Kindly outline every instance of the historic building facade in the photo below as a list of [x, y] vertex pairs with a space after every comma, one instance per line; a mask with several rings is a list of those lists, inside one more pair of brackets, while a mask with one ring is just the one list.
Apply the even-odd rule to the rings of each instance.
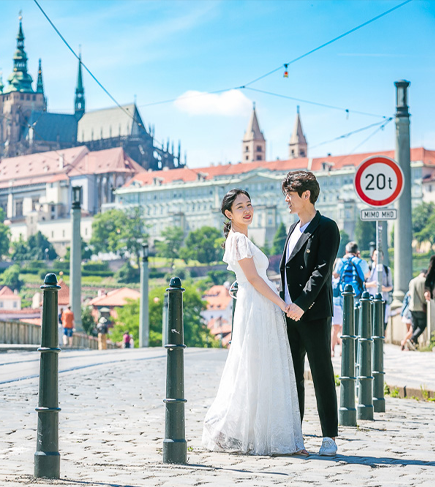
[[17, 38], [17, 48], [13, 57], [13, 73], [9, 76], [6, 87], [0, 77], [0, 158], [9, 158], [33, 153], [65, 149], [85, 144], [92, 151], [122, 147], [128, 156], [147, 169], [159, 170], [165, 168], [184, 167], [187, 157], [182, 160], [180, 142], [175, 150], [173, 142], [159, 143], [155, 140], [153, 126], [146, 127], [135, 103], [117, 107], [86, 112], [85, 92], [83, 82], [81, 56], [79, 60], [78, 73], [74, 101], [74, 114], [62, 114], [49, 112], [44, 91], [41, 59], [39, 64], [36, 89], [33, 88], [33, 80], [27, 69], [27, 57], [24, 47], [24, 37], [21, 16]]
[[[334, 219], [340, 228], [353, 237], [360, 209], [364, 208], [364, 204], [357, 198], [354, 188], [354, 176], [356, 168], [366, 158], [375, 154], [382, 154], [394, 158], [394, 151], [348, 155], [319, 158], [296, 158], [283, 161], [263, 161], [213, 166], [196, 169], [183, 168], [169, 171], [139, 173], [124, 186], [116, 190], [115, 202], [109, 205], [103, 205], [104, 209], [116, 207], [141, 206], [144, 218], [150, 226], [149, 230], [151, 242], [160, 238], [162, 230], [169, 226], [180, 226], [187, 233], [204, 225], [210, 225], [220, 229], [224, 219], [220, 212], [220, 203], [225, 193], [236, 186], [245, 189], [250, 193], [255, 210], [253, 222], [250, 227], [250, 234], [258, 245], [262, 245], [266, 242], [271, 242], [279, 224], [283, 221], [287, 228], [294, 222], [294, 216], [290, 215], [281, 190], [282, 179], [288, 171], [300, 169], [313, 171], [319, 181], [321, 192], [316, 206], [322, 214]], [[435, 151], [429, 151], [422, 148], [411, 149], [412, 173], [412, 199], [414, 207], [422, 202], [423, 194], [423, 182], [435, 176]]]

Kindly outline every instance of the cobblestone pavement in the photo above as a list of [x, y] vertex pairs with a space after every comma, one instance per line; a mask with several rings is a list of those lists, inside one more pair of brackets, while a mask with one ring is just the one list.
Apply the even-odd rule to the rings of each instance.
[[[124, 361], [109, 360], [96, 366], [61, 373], [59, 379], [61, 411], [60, 426], [61, 480], [33, 479], [33, 456], [36, 446], [36, 412], [38, 383], [36, 378], [0, 385], [0, 485], [7, 487], [30, 485], [56, 485], [92, 487], [187, 486], [224, 486], [245, 485], [253, 486], [354, 486], [433, 487], [435, 483], [435, 404], [404, 399], [386, 398], [387, 413], [375, 415], [376, 421], [360, 421], [357, 428], [340, 428], [339, 453], [334, 459], [316, 455], [321, 442], [320, 431], [312, 385], [307, 386], [307, 412], [303, 427], [307, 449], [313, 454], [307, 459], [295, 456], [273, 457], [256, 457], [203, 451], [200, 442], [204, 415], [215, 395], [227, 351], [188, 349], [185, 356], [186, 368], [186, 434], [189, 449], [187, 466], [170, 466], [162, 464], [162, 447], [164, 424], [165, 360], [156, 350], [132, 350]], [[110, 359], [115, 358], [117, 351], [101, 352]]]

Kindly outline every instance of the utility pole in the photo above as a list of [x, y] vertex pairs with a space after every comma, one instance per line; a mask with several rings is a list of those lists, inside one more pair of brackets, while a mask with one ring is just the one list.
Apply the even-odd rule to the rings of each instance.
[[81, 186], [76, 186], [72, 188], [73, 199], [71, 211], [72, 232], [71, 241], [70, 264], [70, 302], [71, 308], [74, 314], [74, 319], [75, 329], [78, 331], [83, 331], [81, 317], [81, 236], [80, 232], [81, 222], [81, 206], [80, 202], [82, 189]]
[[392, 307], [399, 307], [408, 289], [409, 282], [412, 278], [412, 216], [411, 193], [412, 184], [410, 156], [410, 115], [408, 110], [407, 95], [407, 89], [411, 82], [404, 80], [395, 81], [396, 91], [396, 116], [395, 120], [396, 128], [396, 139], [395, 160], [402, 169], [404, 176], [404, 186], [403, 191], [397, 202], [398, 217], [395, 223], [394, 234], [394, 290], [393, 294], [394, 300]]

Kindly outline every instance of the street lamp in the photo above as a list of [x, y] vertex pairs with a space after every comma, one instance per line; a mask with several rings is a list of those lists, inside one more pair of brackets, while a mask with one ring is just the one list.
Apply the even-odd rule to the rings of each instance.
[[149, 270], [148, 266], [149, 250], [148, 243], [144, 242], [142, 245], [142, 256], [140, 274], [140, 288], [141, 292], [140, 307], [139, 343], [139, 347], [149, 347], [149, 320], [148, 291]]
[[72, 189], [73, 196], [72, 201], [72, 208], [80, 208], [81, 196], [82, 187], [80, 186], [73, 186]]

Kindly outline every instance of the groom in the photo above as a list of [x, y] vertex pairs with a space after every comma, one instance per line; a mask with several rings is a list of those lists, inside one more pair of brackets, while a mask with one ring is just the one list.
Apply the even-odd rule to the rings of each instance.
[[283, 298], [288, 306], [287, 319], [287, 329], [294, 366], [301, 418], [301, 422], [304, 414], [304, 371], [305, 355], [308, 356], [316, 396], [318, 412], [324, 437], [319, 455], [334, 456], [337, 450], [335, 439], [338, 433], [338, 416], [335, 383], [330, 351], [331, 319], [333, 313], [332, 292], [332, 272], [339, 245], [339, 229], [334, 221], [321, 215], [314, 207], [320, 191], [319, 185], [314, 175], [307, 171], [294, 171], [288, 173], [282, 184], [282, 190], [291, 214], [296, 214], [300, 219], [290, 227], [280, 265]]

